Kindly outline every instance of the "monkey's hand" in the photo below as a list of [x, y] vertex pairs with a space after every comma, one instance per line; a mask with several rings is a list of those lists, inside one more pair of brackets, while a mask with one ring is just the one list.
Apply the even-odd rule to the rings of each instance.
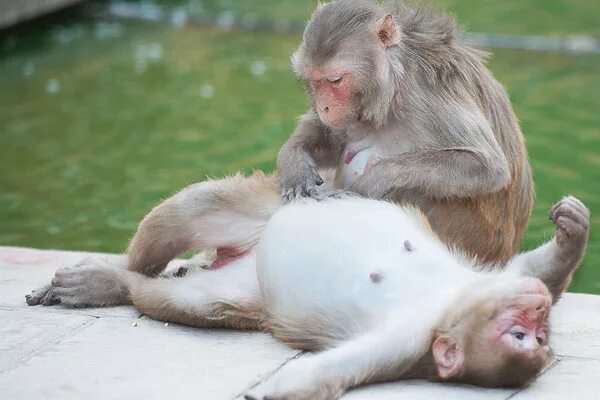
[[334, 400], [339, 398], [345, 391], [342, 386], [340, 381], [323, 378], [328, 375], [322, 370], [322, 367], [312, 362], [310, 355], [307, 359], [301, 359], [294, 362], [284, 368], [274, 377], [273, 382], [267, 385], [268, 387], [256, 389], [261, 394], [247, 394], [244, 399], [248, 400]]
[[550, 212], [550, 218], [556, 225], [556, 243], [559, 248], [561, 257], [570, 258], [577, 263], [583, 256], [586, 248], [589, 235], [590, 215], [589, 209], [579, 200], [572, 196], [567, 196], [553, 206]]
[[290, 201], [296, 198], [303, 197], [309, 197], [316, 198], [319, 193], [316, 187], [325, 183], [319, 174], [316, 166], [303, 157], [299, 159], [292, 165], [287, 168], [280, 168], [280, 188], [282, 196], [286, 201]]

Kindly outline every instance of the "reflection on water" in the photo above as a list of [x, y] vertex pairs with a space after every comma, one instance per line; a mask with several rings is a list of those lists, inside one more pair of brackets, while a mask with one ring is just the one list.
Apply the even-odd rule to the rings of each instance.
[[121, 251], [134, 231], [138, 220], [157, 202], [187, 184], [204, 178], [257, 168], [272, 170], [278, 148], [292, 129], [297, 115], [304, 110], [306, 102], [300, 86], [289, 73], [288, 60], [297, 40], [297, 36], [233, 31], [180, 25], [181, 17], [172, 26], [119, 21], [71, 20], [49, 23], [43, 28], [20, 30], [1, 41], [2, 55], [0, 62], [0, 154], [2, 169], [0, 176], [0, 244], [102, 251]]

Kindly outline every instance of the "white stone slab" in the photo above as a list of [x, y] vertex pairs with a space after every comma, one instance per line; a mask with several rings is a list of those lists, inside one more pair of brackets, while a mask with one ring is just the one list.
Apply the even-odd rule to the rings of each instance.
[[[269, 384], [272, 373], [297, 353], [264, 334], [229, 331], [210, 331], [165, 324], [143, 318], [138, 320], [139, 313], [132, 307], [75, 310], [58, 307], [26, 306], [24, 297], [30, 290], [49, 282], [56, 269], [76, 264], [91, 253], [0, 247], [0, 399], [29, 399], [41, 397], [63, 399], [188, 399], [233, 399], [260, 382], [259, 388]], [[566, 294], [553, 311], [551, 341], [557, 355], [568, 355], [547, 371], [530, 387], [521, 391], [484, 389], [467, 386], [431, 383], [417, 380], [374, 385], [353, 390], [344, 396], [344, 400], [397, 399], [531, 399], [600, 398], [600, 296], [576, 294]], [[175, 268], [186, 261], [176, 260], [170, 267]], [[105, 259], [117, 256], [101, 254]], [[138, 327], [131, 326], [137, 319]]]
[[554, 351], [558, 355], [564, 355], [600, 359], [600, 296], [581, 294], [565, 294], [556, 306], [552, 309], [551, 334], [551, 345]]
[[71, 309], [60, 306], [46, 307], [41, 306], [31, 307], [26, 304], [25, 295], [36, 289], [50, 282], [56, 270], [64, 267], [73, 266], [86, 257], [95, 256], [111, 260], [116, 260], [118, 256], [110, 254], [90, 253], [52, 250], [42, 250], [0, 246], [0, 308], [7, 309], [15, 309], [36, 308], [47, 313], [65, 313], [79, 315], [99, 316], [104, 315], [135, 317], [139, 317], [139, 312], [132, 307], [102, 308]]
[[387, 383], [367, 386], [355, 389], [342, 396], [342, 400], [414, 400], [423, 399], [434, 400], [438, 399], [443, 400], [479, 400], [483, 399], [490, 400], [503, 400], [508, 398], [517, 391], [513, 389], [488, 389], [465, 385], [460, 385], [444, 383], [433, 383], [421, 380], [406, 381]]
[[0, 375], [0, 392], [5, 399], [34, 399], [41, 395], [45, 398], [66, 400], [73, 399], [99, 400], [122, 399], [232, 399], [297, 353], [278, 343], [268, 335], [256, 332], [250, 333], [232, 331], [204, 330], [172, 325], [166, 326], [162, 323], [146, 319], [139, 320], [137, 328], [132, 326], [134, 319], [104, 317], [43, 352], [37, 354], [17, 367]]
[[[342, 396], [341, 399], [346, 400], [394, 400], [398, 399], [415, 400], [423, 399], [464, 400], [478, 400], [482, 399], [497, 400], [505, 400], [518, 391], [515, 389], [494, 389], [482, 388], [469, 385], [465, 385], [444, 383], [435, 383], [424, 380], [405, 380], [400, 381], [362, 386], [351, 390]], [[249, 391], [251, 395], [258, 399], [269, 394], [274, 385], [274, 380], [268, 379]], [[283, 365], [282, 371], [289, 366]], [[238, 400], [242, 400], [241, 396]]]
[[585, 400], [600, 399], [600, 386], [599, 382], [600, 372], [600, 361], [596, 360], [588, 360], [572, 358], [567, 358], [561, 360], [548, 370], [540, 377], [528, 388], [524, 389], [510, 399], [513, 400], [553, 400], [578, 399]]
[[[47, 347], [87, 324], [95, 320], [95, 318], [47, 313], [34, 313], [15, 310], [0, 310], [0, 373], [15, 367], [24, 360]], [[0, 393], [4, 392], [0, 388]]]

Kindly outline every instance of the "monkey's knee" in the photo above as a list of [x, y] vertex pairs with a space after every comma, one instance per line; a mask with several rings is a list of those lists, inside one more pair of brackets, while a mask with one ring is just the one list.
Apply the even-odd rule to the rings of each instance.
[[[170, 261], [187, 250], [190, 244], [181, 233], [174, 232], [173, 223], [177, 223], [176, 217], [172, 218], [155, 209], [143, 220], [129, 246], [127, 253], [129, 270], [150, 276], [156, 276], [162, 272]], [[168, 223], [172, 219], [176, 220]]]
[[152, 277], [158, 276], [166, 267], [167, 265], [176, 255], [171, 255], [160, 249], [148, 249], [130, 248], [127, 253], [129, 261], [128, 266], [128, 270]]

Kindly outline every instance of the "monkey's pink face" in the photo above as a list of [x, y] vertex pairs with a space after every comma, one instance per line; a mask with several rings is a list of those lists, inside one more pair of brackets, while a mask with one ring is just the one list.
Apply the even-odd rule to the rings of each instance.
[[525, 279], [521, 284], [519, 291], [509, 304], [507, 308], [496, 316], [487, 335], [491, 341], [499, 344], [511, 353], [532, 357], [536, 357], [549, 351], [547, 334], [548, 328], [548, 318], [551, 305], [551, 298], [545, 285], [537, 279]]
[[356, 119], [355, 108], [352, 99], [354, 77], [348, 71], [336, 70], [320, 74], [311, 74], [308, 80], [315, 107], [320, 119], [324, 124], [333, 128], [343, 128]]

